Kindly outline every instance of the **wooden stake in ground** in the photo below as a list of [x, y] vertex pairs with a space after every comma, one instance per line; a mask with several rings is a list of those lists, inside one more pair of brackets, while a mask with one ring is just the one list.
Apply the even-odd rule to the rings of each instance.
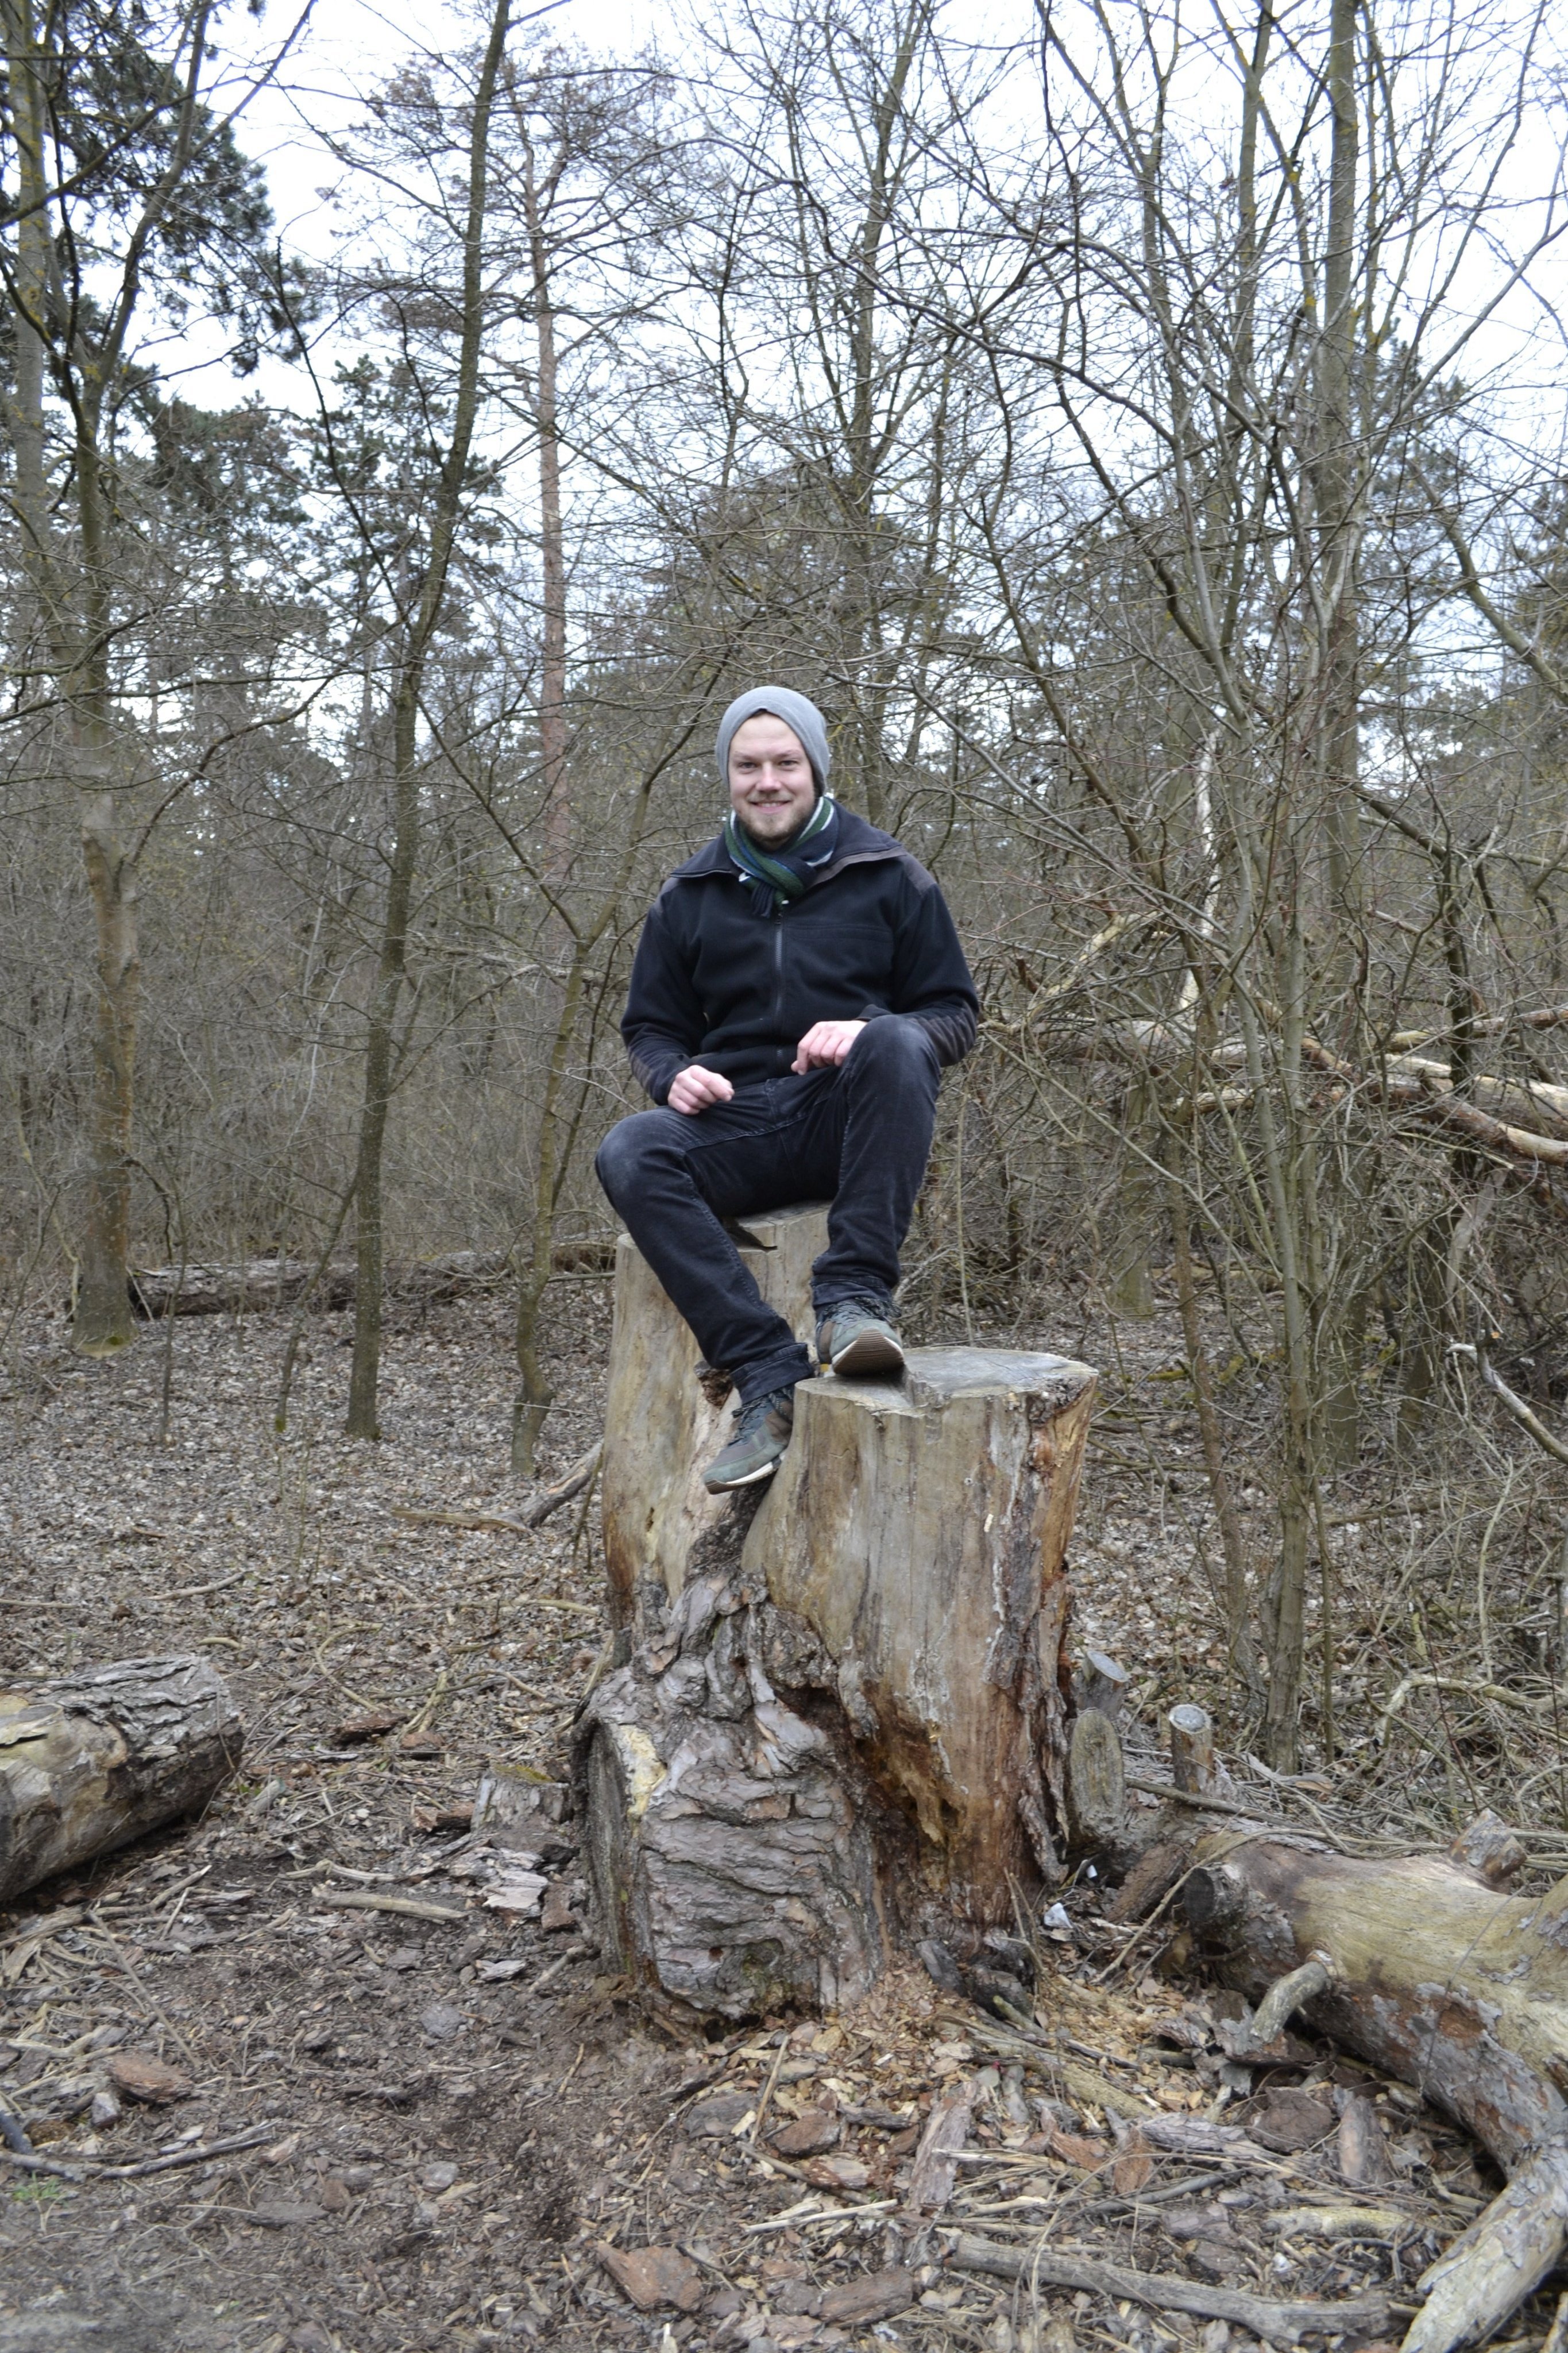
[[63, 1678], [0, 1691], [0, 1903], [9, 1900], [48, 1876], [134, 1839], [158, 1824], [200, 1810], [236, 1769], [243, 1753], [244, 1723], [222, 1677], [200, 1656], [123, 1660]]

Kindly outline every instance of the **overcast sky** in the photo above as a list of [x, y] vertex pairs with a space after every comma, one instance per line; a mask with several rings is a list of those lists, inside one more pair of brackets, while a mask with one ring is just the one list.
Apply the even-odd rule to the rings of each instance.
[[[276, 85], [260, 92], [246, 109], [240, 138], [247, 151], [267, 164], [278, 220], [287, 242], [303, 250], [324, 253], [329, 230], [318, 192], [335, 177], [335, 166], [313, 133], [348, 121], [359, 100], [414, 49], [459, 47], [481, 36], [485, 11], [443, 0], [317, 0], [309, 25]], [[552, 32], [600, 55], [628, 58], [656, 37], [668, 47], [676, 30], [673, 11], [658, 0], [563, 0], [547, 12]], [[223, 29], [237, 47], [255, 43], [253, 54], [263, 54], [281, 37], [297, 8], [288, 0], [271, 0], [256, 32], [237, 8], [231, 11]], [[517, 0], [517, 18], [523, 21], [533, 12], [528, 0]]]
[[[287, 248], [324, 259], [336, 225], [330, 192], [342, 174], [319, 133], [348, 124], [367, 95], [415, 48], [458, 48], [481, 37], [489, 5], [482, 0], [316, 0], [310, 20], [275, 82], [254, 95], [237, 128], [241, 145], [266, 166], [279, 233]], [[1546, 385], [1560, 394], [1563, 343], [1565, 248], [1558, 247], [1531, 270], [1536, 290], [1509, 296], [1466, 357], [1512, 378], [1512, 399], [1533, 401]], [[551, 33], [603, 58], [630, 58], [652, 43], [675, 60], [685, 45], [683, 23], [696, 0], [563, 0], [547, 13]], [[295, 373], [273, 363], [243, 385], [217, 360], [222, 339], [197, 329], [147, 353], [192, 400], [214, 408], [256, 394], [279, 404], [309, 403], [308, 391]], [[268, 0], [259, 23], [234, 0], [220, 21], [219, 40], [239, 69], [273, 53], [299, 10], [300, 0]], [[1527, 126], [1503, 174], [1530, 206], [1552, 177], [1552, 153], [1563, 126], [1557, 121]], [[965, 0], [952, 12], [965, 34], [1016, 35], [1028, 25], [1028, 0]], [[1479, 247], [1450, 297], [1459, 322], [1469, 306], [1483, 311], [1496, 290], [1498, 261], [1488, 268]], [[1223, 119], [1229, 92], [1215, 91], [1215, 117]], [[519, 20], [527, 18], [534, 0], [514, 0]], [[1538, 416], [1522, 428], [1533, 438], [1543, 423]]]

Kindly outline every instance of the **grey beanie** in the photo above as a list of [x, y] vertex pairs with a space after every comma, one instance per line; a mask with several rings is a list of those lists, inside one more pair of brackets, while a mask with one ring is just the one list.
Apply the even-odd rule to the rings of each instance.
[[810, 761], [819, 795], [826, 789], [831, 757], [826, 723], [816, 705], [800, 692], [784, 687], [770, 686], [752, 689], [731, 702], [720, 721], [716, 750], [721, 780], [728, 790], [728, 759], [732, 739], [739, 727], [752, 717], [763, 713], [781, 719], [797, 736]]

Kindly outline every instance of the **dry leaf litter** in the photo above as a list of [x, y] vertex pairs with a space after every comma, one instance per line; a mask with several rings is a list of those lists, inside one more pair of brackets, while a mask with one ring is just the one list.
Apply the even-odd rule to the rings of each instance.
[[[1405, 2091], [1322, 2044], [1302, 2041], [1288, 2066], [1241, 2067], [1224, 2050], [1229, 1998], [1162, 1975], [1166, 1928], [1110, 1920], [1089, 1877], [1022, 1927], [1037, 1977], [1035, 2026], [996, 2020], [900, 1965], [861, 2007], [826, 2021], [778, 2019], [714, 2040], [650, 2021], [597, 1950], [561, 1783], [569, 1724], [604, 1642], [593, 1510], [576, 1503], [529, 1533], [419, 1515], [514, 1516], [505, 1309], [473, 1302], [430, 1311], [389, 1332], [381, 1443], [340, 1438], [346, 1323], [314, 1322], [286, 1437], [270, 1430], [284, 1318], [210, 1316], [176, 1324], [170, 1442], [157, 1445], [163, 1334], [109, 1366], [75, 1364], [58, 1316], [20, 1323], [9, 1365], [0, 1663], [10, 1679], [139, 1653], [200, 1649], [229, 1675], [248, 1720], [244, 1770], [209, 1812], [35, 1892], [0, 1919], [0, 2103], [37, 2153], [0, 2167], [0, 2353], [110, 2346], [119, 2353], [354, 2353], [487, 2346], [871, 2348], [1254, 2353], [1263, 2307], [1384, 2298], [1383, 2328], [1401, 2335], [1413, 2279], [1490, 2193], [1465, 2142]], [[1110, 1445], [1085, 1505], [1079, 1626], [1141, 1665], [1173, 1625], [1203, 1627], [1201, 1562], [1171, 1543], [1165, 1491], [1141, 1501]], [[558, 1475], [597, 1435], [608, 1289], [574, 1283], [543, 1476]], [[539, 1788], [542, 1852], [521, 1857], [472, 1825], [476, 1798], [497, 1773]], [[1379, 2339], [1366, 2315], [1330, 2344]], [[1201, 1696], [1205, 1644], [1180, 1670]], [[1149, 2276], [1194, 2308], [1163, 2308]]]

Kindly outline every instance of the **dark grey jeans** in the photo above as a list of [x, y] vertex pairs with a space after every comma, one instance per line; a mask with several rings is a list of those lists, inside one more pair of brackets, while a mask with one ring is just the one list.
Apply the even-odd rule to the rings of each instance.
[[600, 1146], [595, 1166], [605, 1192], [710, 1364], [729, 1369], [743, 1404], [812, 1375], [813, 1356], [761, 1294], [721, 1220], [809, 1200], [829, 1199], [829, 1245], [813, 1270], [813, 1299], [818, 1316], [852, 1296], [888, 1304], [899, 1278], [899, 1254], [929, 1156], [940, 1075], [936, 1050], [924, 1026], [910, 1017], [886, 1016], [867, 1024], [842, 1065], [737, 1089], [731, 1101], [690, 1116], [661, 1107], [620, 1121]]

